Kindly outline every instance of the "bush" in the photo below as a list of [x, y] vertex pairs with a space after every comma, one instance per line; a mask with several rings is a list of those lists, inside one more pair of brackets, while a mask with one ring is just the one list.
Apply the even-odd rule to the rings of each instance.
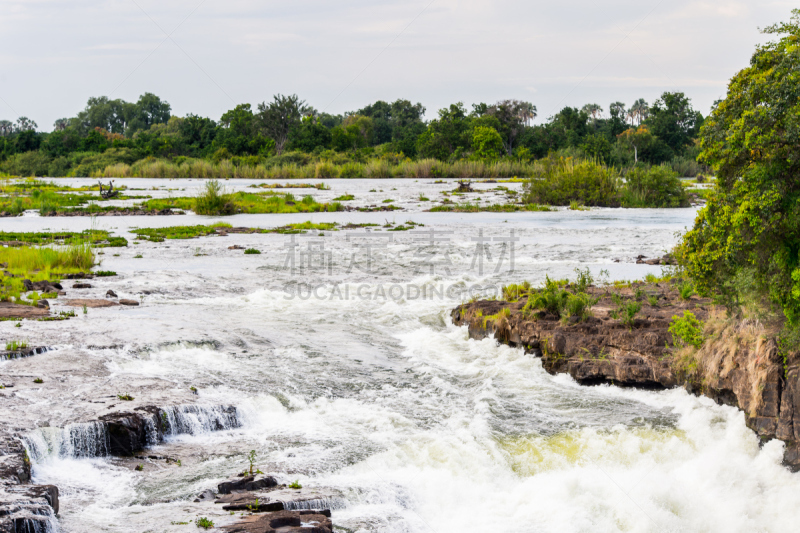
[[576, 160], [569, 158], [559, 158], [552, 156], [537, 163], [533, 177], [523, 185], [523, 198], [525, 203], [567, 206], [574, 201], [586, 206], [619, 206], [619, 179], [615, 170], [592, 160]]
[[194, 210], [197, 214], [204, 215], [229, 215], [235, 213], [235, 205], [218, 180], [214, 179], [206, 181], [205, 191], [196, 198]]
[[692, 346], [698, 349], [704, 343], [703, 325], [691, 311], [685, 311], [682, 317], [673, 316], [671, 323], [668, 330], [673, 336], [673, 343], [684, 346]]
[[638, 166], [629, 171], [625, 177], [625, 183], [622, 196], [622, 206], [627, 207], [654, 207], [659, 208], [688, 206], [688, 199], [678, 175], [668, 166], [663, 165], [652, 167], [646, 170], [642, 167]]
[[590, 310], [599, 300], [598, 298], [589, 296], [588, 294], [581, 292], [576, 294], [571, 294], [567, 297], [564, 310], [567, 317], [578, 317], [579, 320], [583, 320], [591, 316], [591, 312]]
[[28, 177], [29, 176], [47, 176], [50, 163], [50, 158], [42, 152], [36, 151], [32, 151], [13, 155], [6, 161], [2, 165], [2, 170], [7, 173], [16, 176]]
[[261, 254], [261, 253], [258, 249], [250, 248], [249, 248], [244, 251], [244, 254], [249, 254], [247, 255], [254, 254]]

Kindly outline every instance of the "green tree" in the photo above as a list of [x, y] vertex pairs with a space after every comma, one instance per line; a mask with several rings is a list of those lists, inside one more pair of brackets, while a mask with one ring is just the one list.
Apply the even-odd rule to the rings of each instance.
[[283, 152], [292, 129], [300, 124], [304, 109], [304, 102], [296, 95], [285, 96], [277, 93], [270, 103], [263, 102], [258, 105], [258, 124], [261, 131], [268, 137], [274, 140], [276, 149], [279, 155]]
[[478, 158], [492, 160], [498, 158], [504, 149], [503, 140], [499, 133], [493, 127], [478, 126], [473, 129], [472, 140], [472, 145], [473, 155]]
[[683, 254], [687, 269], [699, 290], [705, 293], [717, 293], [733, 310], [747, 302], [771, 303], [783, 309], [789, 328], [800, 328], [800, 165], [800, 87], [795, 76], [800, 68], [800, 10], [794, 10], [790, 22], [765, 28], [764, 33], [782, 36], [779, 40], [757, 47], [748, 67], [736, 74], [730, 81], [726, 98], [716, 106], [702, 128], [701, 141], [701, 159], [713, 166], [717, 176], [716, 190], [684, 239]]
[[442, 160], [447, 160], [457, 151], [467, 150], [471, 146], [470, 131], [470, 125], [463, 103], [460, 102], [439, 110], [438, 117], [431, 122], [425, 132], [420, 135], [417, 141], [418, 154], [423, 157], [430, 157]]
[[664, 142], [677, 154], [682, 153], [684, 149], [692, 143], [692, 139], [695, 138], [703, 121], [703, 117], [692, 108], [690, 99], [681, 92], [664, 92], [649, 110], [649, 117], [646, 122], [653, 134]]

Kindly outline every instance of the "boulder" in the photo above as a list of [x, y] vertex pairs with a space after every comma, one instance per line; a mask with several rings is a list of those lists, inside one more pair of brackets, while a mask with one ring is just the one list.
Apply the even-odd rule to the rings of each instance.
[[109, 289], [106, 294], [106, 297], [112, 298], [116, 298], [118, 297], [116, 293], [112, 290]]
[[140, 304], [138, 301], [130, 299], [120, 299], [119, 302], [121, 305], [130, 306], [139, 306]]
[[271, 476], [264, 476], [257, 479], [253, 476], [247, 476], [224, 482], [218, 485], [218, 494], [229, 494], [233, 491], [253, 491], [277, 486], [277, 482], [275, 478]]

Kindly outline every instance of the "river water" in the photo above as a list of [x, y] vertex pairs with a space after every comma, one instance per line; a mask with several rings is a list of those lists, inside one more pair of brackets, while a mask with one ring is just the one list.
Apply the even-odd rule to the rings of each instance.
[[[35, 454], [34, 481], [60, 486], [62, 531], [154, 532], [195, 530], [185, 523], [205, 515], [221, 526], [236, 519], [210, 503], [191, 503], [195, 496], [247, 467], [246, 453], [256, 450], [258, 468], [286, 483], [293, 481], [330, 496], [335, 527], [341, 532], [531, 532], [792, 531], [800, 518], [800, 479], [780, 466], [783, 443], [760, 445], [739, 411], [681, 391], [640, 391], [609, 386], [581, 387], [567, 376], [548, 376], [538, 359], [490, 340], [473, 341], [448, 318], [451, 308], [477, 294], [490, 294], [504, 283], [574, 276], [574, 269], [588, 267], [596, 278], [638, 279], [661, 268], [632, 263], [635, 256], [659, 257], [693, 221], [695, 209], [558, 211], [549, 213], [426, 213], [420, 193], [434, 201], [454, 185], [409, 180], [329, 180], [331, 190], [310, 192], [321, 201], [347, 193], [356, 195], [353, 205], [378, 205], [390, 198], [405, 211], [366, 213], [351, 212], [304, 215], [239, 215], [225, 219], [234, 226], [277, 227], [291, 222], [418, 223], [413, 232], [388, 232], [378, 227], [301, 235], [243, 234], [133, 244], [130, 228], [209, 223], [220, 219], [195, 216], [2, 219], [6, 231], [108, 229], [132, 241], [127, 249], [104, 248], [100, 269], [117, 271], [118, 277], [97, 279], [80, 296], [102, 298], [107, 289], [142, 302], [141, 307], [93, 309], [66, 322], [0, 323], [1, 335], [58, 347], [52, 352], [1, 364], [0, 372], [8, 377], [45, 375], [44, 386], [16, 388], [16, 425], [27, 428], [32, 442], [58, 427], [95, 418], [119, 393], [131, 394], [136, 405], [235, 405], [242, 427], [175, 435], [145, 453], [180, 459], [180, 464], [153, 459], [138, 473], [130, 461], [57, 452]], [[202, 181], [117, 180], [133, 188], [159, 188], [150, 195], [193, 194]], [[257, 248], [262, 254], [245, 255], [231, 245]], [[230, 189], [245, 189], [251, 182], [231, 181]], [[482, 195], [497, 202], [503, 191]]]

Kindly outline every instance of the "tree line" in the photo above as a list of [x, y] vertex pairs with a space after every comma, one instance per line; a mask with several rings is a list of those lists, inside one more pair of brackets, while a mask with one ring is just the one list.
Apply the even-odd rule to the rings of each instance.
[[320, 112], [295, 95], [278, 95], [255, 106], [243, 103], [226, 112], [217, 120], [192, 114], [182, 117], [172, 116], [170, 104], [152, 93], [145, 93], [135, 102], [93, 96], [76, 116], [55, 121], [52, 132], [38, 132], [36, 122], [22, 116], [15, 122], [0, 120], [0, 168], [8, 173], [31, 175], [75, 175], [115, 163], [129, 164], [148, 157], [176, 161], [187, 158], [234, 161], [238, 164], [256, 164], [291, 153], [312, 154], [321, 158], [343, 154], [355, 162], [385, 156], [453, 162], [463, 160], [489, 161], [511, 159], [524, 162], [554, 154], [591, 158], [609, 165], [624, 167], [640, 162], [652, 164], [694, 165], [699, 150], [696, 141], [703, 118], [683, 92], [665, 92], [651, 105], [641, 98], [628, 107], [623, 102], [612, 102], [606, 110], [598, 104], [587, 104], [581, 108], [565, 107], [542, 124], [533, 124], [538, 109], [530, 102], [508, 99], [491, 104], [479, 103], [468, 109], [461, 101], [439, 110], [436, 117], [426, 122], [424, 105], [401, 99], [392, 102], [378, 101], [355, 111], [337, 115]]

